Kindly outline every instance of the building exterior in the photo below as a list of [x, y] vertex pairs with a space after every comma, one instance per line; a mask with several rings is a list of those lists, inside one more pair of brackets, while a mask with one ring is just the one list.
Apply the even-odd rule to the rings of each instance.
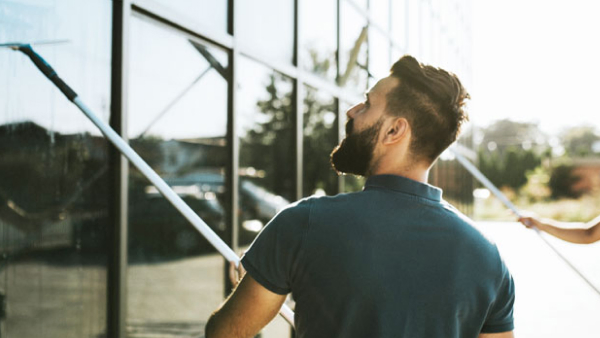
[[[333, 194], [361, 189], [362, 180], [351, 177], [337, 177], [329, 167], [328, 154], [343, 136], [346, 111], [377, 79], [385, 76], [392, 63], [405, 53], [457, 73], [468, 89], [471, 83], [471, 27], [470, 0], [88, 0], [7, 0], [0, 2], [0, 42], [52, 42], [33, 46], [100, 117], [112, 126], [227, 243], [241, 253], [270, 218], [287, 203], [312, 194]], [[0, 48], [0, 337], [93, 337], [202, 336], [205, 320], [229, 292], [225, 262], [134, 167], [130, 167], [84, 116], [20, 53]], [[472, 204], [473, 179], [449, 155], [433, 168], [430, 183], [446, 188], [444, 196], [469, 214]], [[262, 333], [265, 338], [292, 334], [283, 320], [278, 318]], [[460, 142], [471, 147], [468, 135]]]

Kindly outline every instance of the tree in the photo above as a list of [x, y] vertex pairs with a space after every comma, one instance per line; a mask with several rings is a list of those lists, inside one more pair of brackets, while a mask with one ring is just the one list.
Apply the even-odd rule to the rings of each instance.
[[592, 150], [594, 143], [600, 141], [600, 137], [596, 132], [595, 128], [590, 126], [579, 126], [577, 127], [573, 127], [566, 130], [561, 133], [561, 137], [565, 148], [566, 154], [571, 157], [587, 157], [595, 155]]

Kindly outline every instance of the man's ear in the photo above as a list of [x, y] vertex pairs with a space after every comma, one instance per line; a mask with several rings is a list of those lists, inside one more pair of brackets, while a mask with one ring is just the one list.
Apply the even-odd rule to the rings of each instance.
[[399, 142], [400, 141], [410, 135], [410, 126], [408, 122], [405, 118], [392, 118], [390, 124], [388, 124], [385, 130], [385, 134], [383, 138], [383, 144], [387, 145]]

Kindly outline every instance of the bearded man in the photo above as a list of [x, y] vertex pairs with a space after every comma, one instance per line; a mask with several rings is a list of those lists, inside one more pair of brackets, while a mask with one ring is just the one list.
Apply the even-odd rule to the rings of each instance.
[[332, 151], [331, 162], [337, 172], [366, 176], [364, 191], [330, 197], [310, 197], [295, 203], [273, 218], [244, 255], [242, 263], [247, 272], [234, 292], [211, 317], [206, 328], [206, 338], [233, 337], [252, 337], [275, 316], [290, 292], [296, 302], [295, 313], [296, 336], [301, 338], [404, 337], [513, 338], [514, 283], [495, 246], [473, 227], [472, 222], [441, 198], [442, 190], [427, 184], [429, 170], [442, 152], [456, 140], [467, 117], [463, 107], [469, 96], [456, 76], [441, 69], [421, 64], [411, 56], [404, 56], [392, 66], [389, 76], [379, 81], [366, 95], [366, 100], [347, 110], [346, 138]]

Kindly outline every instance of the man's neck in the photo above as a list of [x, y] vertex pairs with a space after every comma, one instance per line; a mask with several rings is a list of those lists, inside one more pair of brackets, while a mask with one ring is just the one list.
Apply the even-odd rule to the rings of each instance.
[[414, 180], [423, 183], [428, 183], [429, 168], [425, 169], [418, 167], [407, 167], [405, 168], [397, 168], [392, 169], [392, 168], [387, 169], [383, 168], [379, 168], [370, 173], [371, 174], [367, 176], [384, 175], [395, 175], [400, 176]]

